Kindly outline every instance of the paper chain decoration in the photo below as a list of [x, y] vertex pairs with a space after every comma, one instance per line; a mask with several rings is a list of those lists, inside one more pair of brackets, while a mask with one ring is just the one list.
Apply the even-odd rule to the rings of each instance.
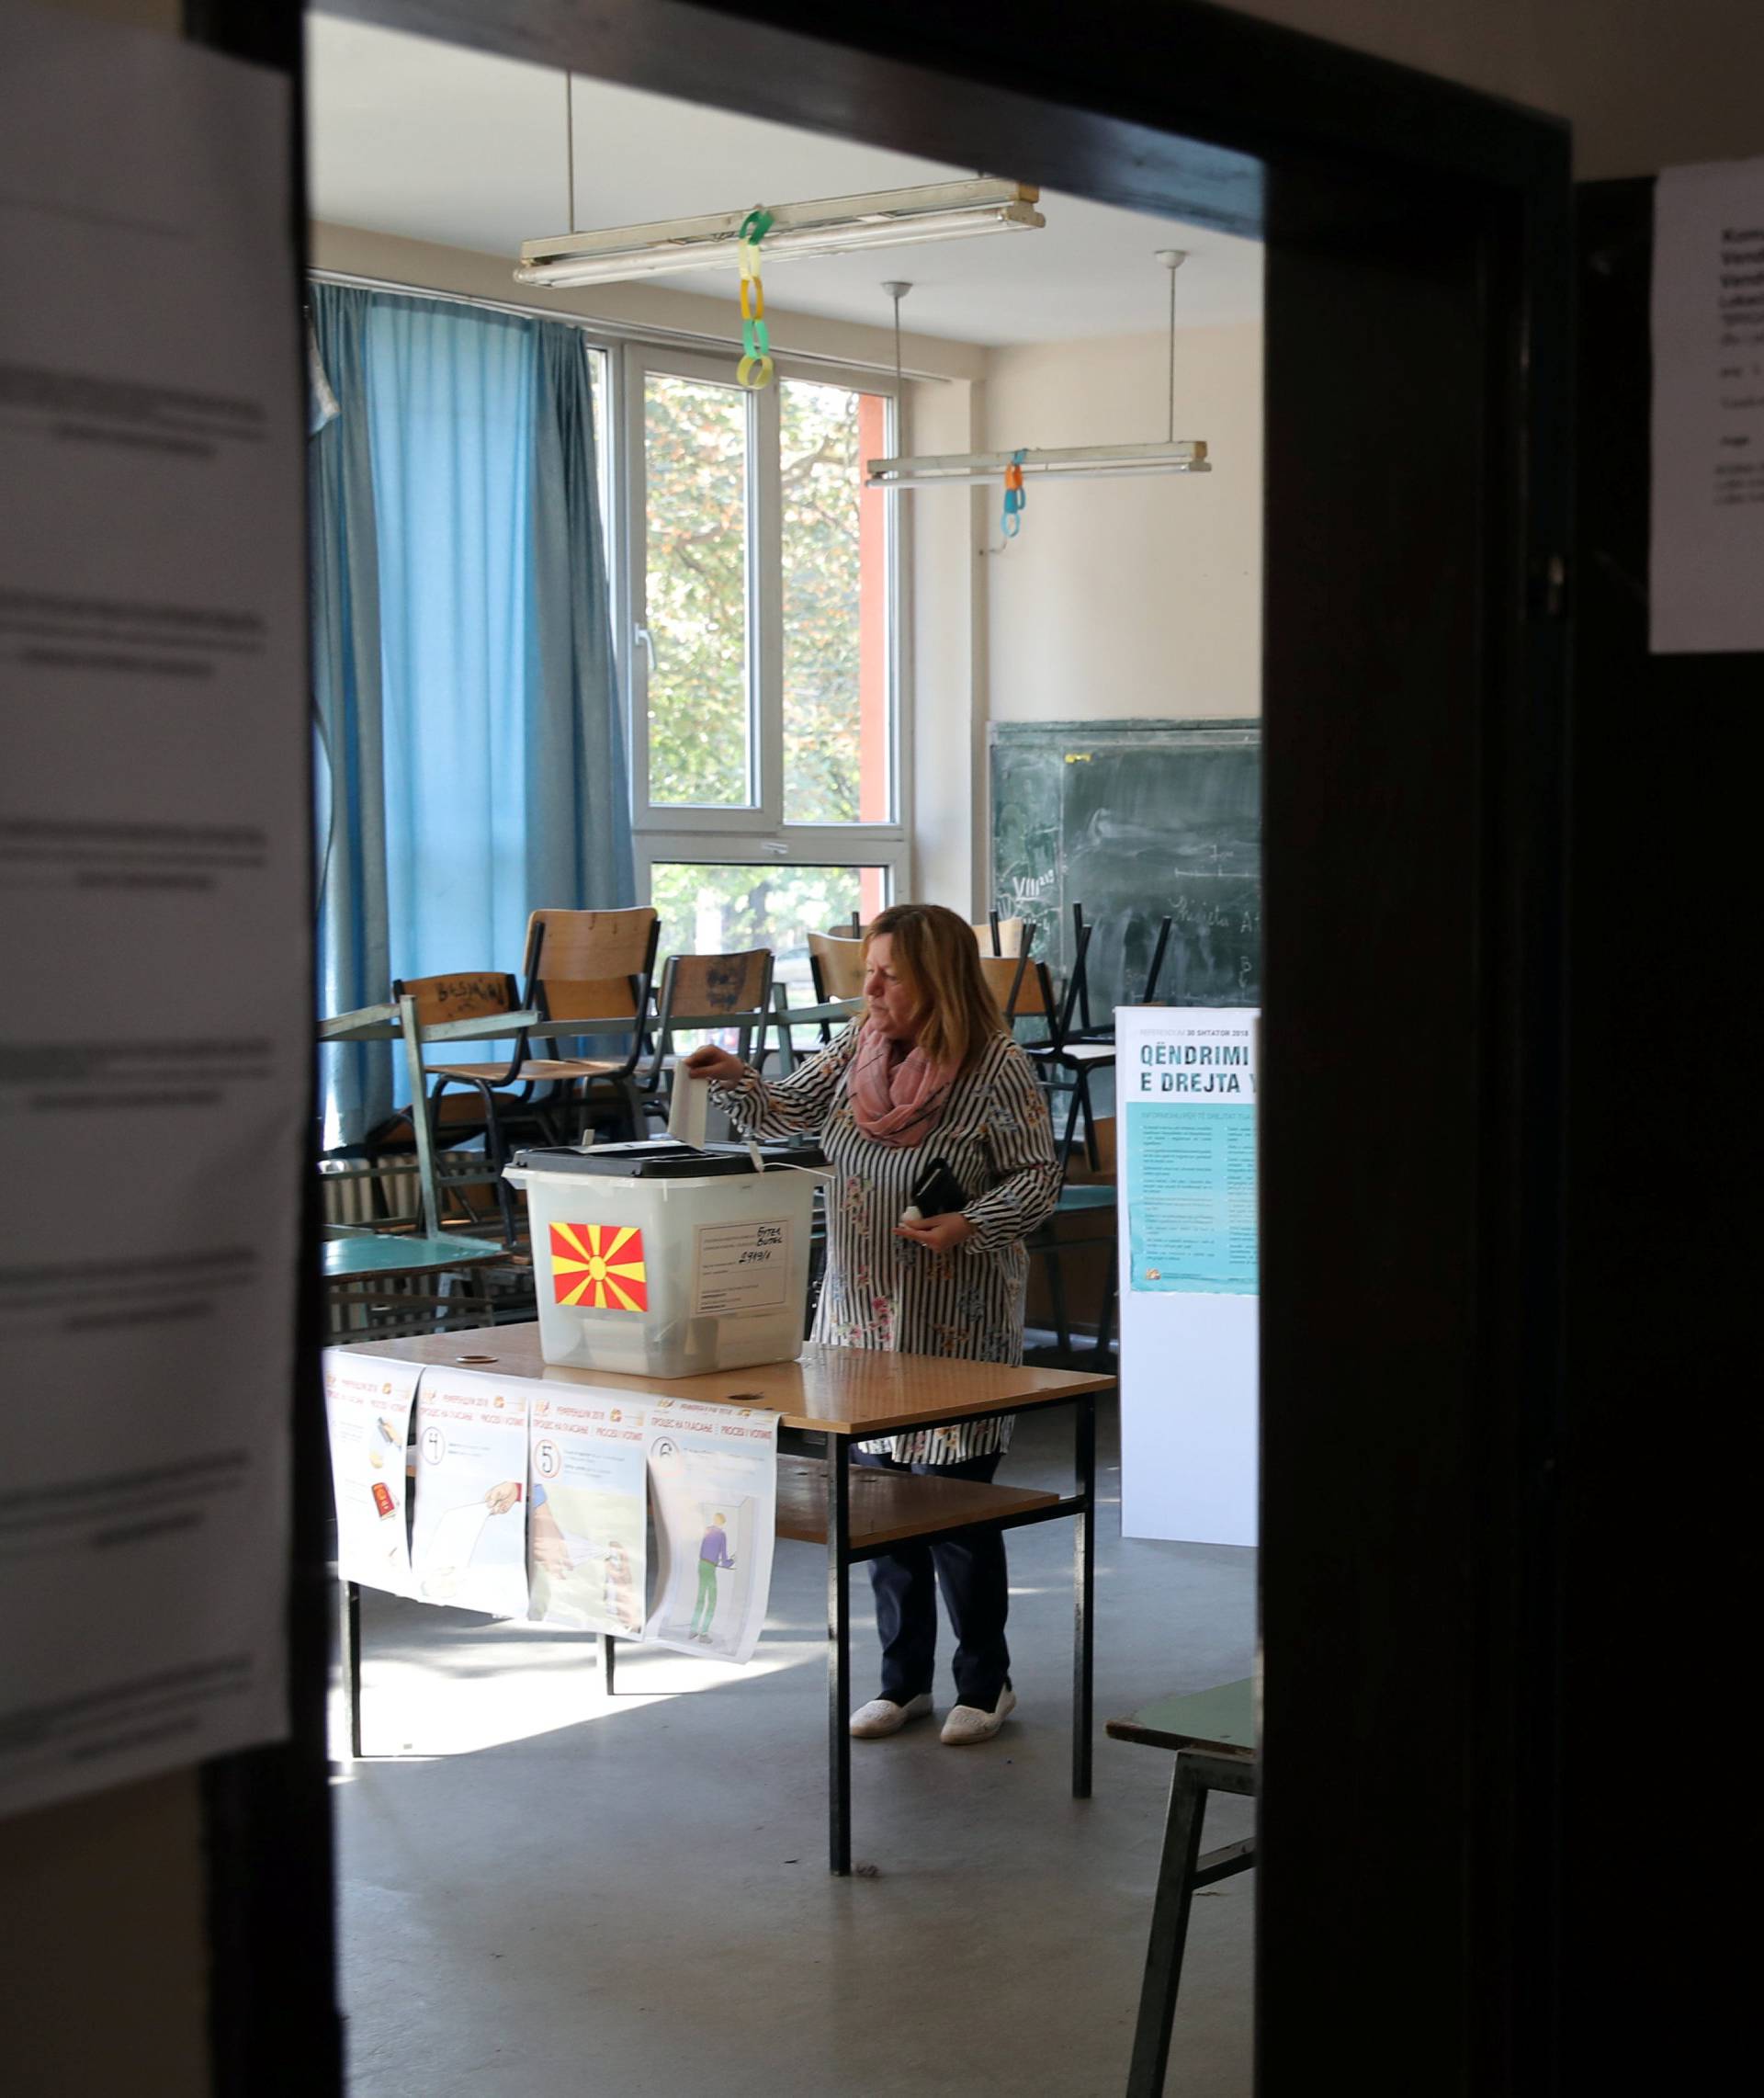
[[763, 289], [761, 275], [761, 243], [774, 222], [773, 214], [758, 207], [744, 219], [739, 236], [743, 353], [737, 370], [738, 384], [752, 391], [763, 390], [774, 378], [774, 363], [764, 315]]
[[1025, 455], [1024, 449], [1019, 448], [1013, 452], [1005, 472], [1001, 527], [1004, 538], [1008, 540], [1015, 538], [1021, 529], [1022, 513], [1026, 505], [1022, 463]]

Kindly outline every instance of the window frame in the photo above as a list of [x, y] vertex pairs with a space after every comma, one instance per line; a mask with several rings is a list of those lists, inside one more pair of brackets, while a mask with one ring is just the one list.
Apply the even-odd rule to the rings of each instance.
[[909, 892], [911, 857], [910, 705], [907, 636], [908, 515], [898, 491], [887, 492], [886, 594], [890, 820], [834, 825], [786, 822], [784, 811], [785, 723], [783, 606], [784, 589], [780, 382], [790, 379], [881, 396], [888, 403], [889, 450], [904, 444], [905, 391], [890, 374], [779, 357], [772, 386], [747, 395], [747, 644], [751, 803], [745, 806], [657, 804], [650, 797], [646, 559], [648, 537], [645, 434], [646, 381], [652, 373], [732, 387], [732, 357], [631, 339], [620, 346], [617, 358], [619, 560], [615, 586], [622, 611], [617, 648], [627, 698], [638, 893], [650, 901], [652, 866], [661, 863], [876, 866], [885, 869], [891, 898]]

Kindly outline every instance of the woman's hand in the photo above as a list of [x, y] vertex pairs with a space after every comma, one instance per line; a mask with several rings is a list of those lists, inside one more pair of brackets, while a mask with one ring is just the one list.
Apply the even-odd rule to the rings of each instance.
[[694, 1078], [726, 1083], [738, 1083], [746, 1074], [747, 1067], [733, 1054], [714, 1045], [707, 1044], [691, 1052], [684, 1060], [684, 1067]]
[[918, 1222], [902, 1222], [896, 1227], [897, 1234], [937, 1253], [950, 1252], [961, 1246], [975, 1235], [975, 1228], [963, 1213], [950, 1212]]

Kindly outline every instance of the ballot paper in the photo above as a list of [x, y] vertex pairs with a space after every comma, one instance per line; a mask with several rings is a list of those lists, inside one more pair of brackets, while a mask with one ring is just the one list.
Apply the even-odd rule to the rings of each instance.
[[288, 80], [168, 37], [16, 3], [0, 13], [0, 702], [8, 726], [0, 789], [0, 868], [12, 994], [0, 1025], [0, 1101], [14, 1227], [0, 1268], [7, 1402], [0, 1408], [0, 1536], [8, 1588], [0, 1641], [0, 1811], [45, 1803], [279, 1737], [284, 1731], [295, 1294], [311, 1041], [310, 727], [305, 672], [304, 394]]
[[647, 1408], [624, 1391], [570, 1390], [566, 1397], [548, 1387], [536, 1390], [531, 1400], [528, 1538], [529, 1615], [535, 1621], [640, 1639], [644, 1628], [647, 1567]]
[[649, 1401], [647, 1455], [657, 1542], [657, 1596], [645, 1635], [650, 1641], [741, 1664], [752, 1659], [768, 1605], [775, 1518], [777, 1413], [758, 1409], [665, 1398]]
[[413, 1592], [407, 1528], [407, 1452], [412, 1410], [422, 1372], [421, 1366], [329, 1349], [323, 1357], [323, 1377], [338, 1537], [338, 1578], [401, 1595]]
[[668, 1126], [670, 1136], [695, 1148], [702, 1148], [706, 1140], [707, 1128], [708, 1082], [693, 1078], [687, 1072], [684, 1060], [675, 1062]]
[[529, 1382], [433, 1367], [424, 1373], [417, 1394], [415, 1432], [415, 1499], [412, 1547], [413, 1591], [420, 1600], [506, 1616], [524, 1616], [527, 1611], [526, 1536]]

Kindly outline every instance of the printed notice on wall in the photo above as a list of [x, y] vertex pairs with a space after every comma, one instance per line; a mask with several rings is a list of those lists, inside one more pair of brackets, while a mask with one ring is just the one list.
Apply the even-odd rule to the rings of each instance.
[[775, 1532], [777, 1413], [714, 1403], [663, 1399], [649, 1402], [648, 1460], [657, 1533], [658, 1594], [646, 1636], [654, 1642], [743, 1664], [750, 1659], [763, 1625], [768, 1601]]
[[639, 1639], [644, 1628], [647, 1564], [647, 1410], [626, 1392], [570, 1389], [566, 1397], [549, 1386], [534, 1386], [530, 1401], [529, 1616], [537, 1621]]
[[1120, 1066], [1117, 1087], [1125, 1113], [1126, 1186], [1130, 1288], [1136, 1291], [1255, 1295], [1258, 1284], [1254, 1013], [1245, 1009], [1178, 1009], [1144, 1018], [1129, 1060]]
[[527, 1608], [526, 1523], [529, 1383], [450, 1369], [430, 1368], [424, 1377], [417, 1399], [415, 1430], [415, 1501], [412, 1544], [413, 1591], [422, 1600], [506, 1616], [525, 1616]]
[[286, 80], [165, 37], [19, 4], [0, 10], [0, 703], [8, 727], [0, 790], [0, 875], [13, 993], [0, 1026], [0, 1104], [16, 1224], [0, 1266], [7, 1403], [0, 1409], [0, 1537], [8, 1588], [0, 1647], [0, 1811], [49, 1802], [276, 1738], [286, 1730], [285, 1631], [298, 1222], [311, 1038], [301, 369]]
[[338, 1537], [338, 1574], [342, 1580], [401, 1594], [412, 1593], [407, 1517], [407, 1454], [412, 1409], [422, 1371], [419, 1365], [351, 1355], [334, 1348], [324, 1352], [323, 1377]]
[[792, 1224], [787, 1218], [700, 1226], [697, 1230], [693, 1315], [697, 1316], [736, 1314], [778, 1310], [785, 1304], [791, 1272]]
[[1658, 653], [1764, 650], [1764, 159], [1668, 169], [1657, 182], [1652, 301], [1653, 372], [1650, 645]]

